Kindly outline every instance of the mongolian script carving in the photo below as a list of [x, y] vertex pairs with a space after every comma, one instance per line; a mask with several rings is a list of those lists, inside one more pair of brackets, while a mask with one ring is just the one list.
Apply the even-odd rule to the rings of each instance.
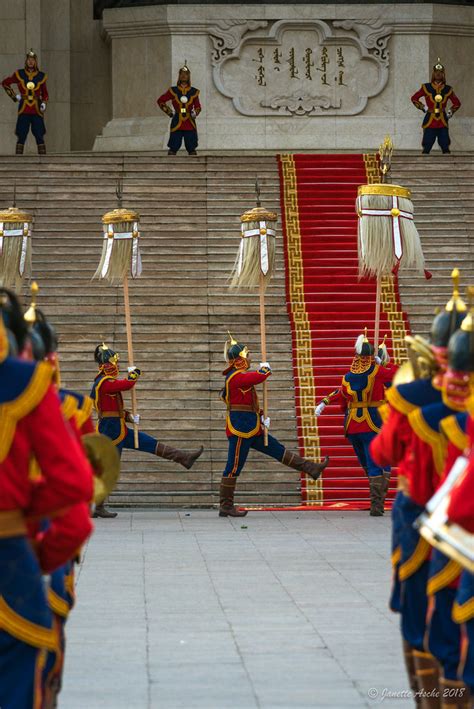
[[214, 83], [219, 92], [230, 99], [238, 112], [248, 116], [281, 116], [354, 115], [363, 111], [369, 99], [382, 91], [388, 81], [389, 63], [388, 43], [391, 31], [381, 20], [357, 21], [282, 20], [274, 22], [248, 23], [231, 26], [220, 23], [208, 28], [214, 49], [211, 55]]

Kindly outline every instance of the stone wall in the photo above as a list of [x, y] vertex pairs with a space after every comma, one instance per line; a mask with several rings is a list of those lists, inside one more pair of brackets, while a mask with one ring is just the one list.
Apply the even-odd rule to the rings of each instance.
[[[38, 54], [40, 68], [47, 73], [50, 98], [45, 118], [47, 132], [45, 141], [49, 152], [68, 152], [72, 150], [91, 150], [96, 135], [111, 117], [110, 50], [101, 35], [101, 23], [93, 18], [93, 0], [0, 0], [0, 77], [6, 77], [24, 65], [26, 51], [33, 48]], [[0, 92], [0, 154], [12, 153], [16, 139], [14, 134], [17, 108], [5, 93]], [[37, 152], [34, 140], [30, 134], [27, 144], [26, 152]]]
[[[102, 20], [94, 19], [93, 0], [0, 0], [0, 78], [23, 66], [25, 53], [31, 46], [37, 51], [41, 68], [47, 72], [50, 98], [46, 116], [48, 152], [94, 149], [98, 151], [159, 150], [166, 147], [169, 119], [157, 109], [156, 97], [176, 81], [177, 70], [186, 59], [192, 70], [193, 84], [200, 88], [203, 110], [198, 120], [200, 149], [330, 150], [335, 149], [371, 150], [377, 147], [387, 132], [391, 134], [398, 149], [417, 149], [420, 143], [422, 115], [410, 104], [410, 96], [429, 76], [438, 55], [446, 65], [448, 82], [453, 85], [464, 105], [450, 124], [454, 150], [474, 148], [474, 95], [471, 88], [474, 69], [474, 7], [433, 3], [301, 4], [163, 4], [105, 9]], [[0, 92], [0, 154], [12, 153], [15, 142], [16, 107], [6, 95]], [[34, 141], [30, 136], [26, 152], [36, 152]]]
[[474, 110], [470, 78], [474, 69], [474, 8], [431, 4], [405, 4], [377, 5], [310, 4], [284, 5], [161, 5], [103, 10], [104, 31], [112, 44], [113, 117], [95, 143], [95, 150], [158, 149], [166, 146], [168, 119], [157, 111], [156, 97], [176, 80], [177, 69], [186, 59], [192, 71], [193, 84], [200, 89], [204, 109], [198, 123], [201, 149], [374, 149], [388, 132], [393, 136], [397, 148], [418, 148], [422, 115], [410, 104], [410, 95], [430, 78], [432, 65], [439, 55], [447, 66], [447, 76], [464, 103], [452, 124], [453, 149], [474, 148]]

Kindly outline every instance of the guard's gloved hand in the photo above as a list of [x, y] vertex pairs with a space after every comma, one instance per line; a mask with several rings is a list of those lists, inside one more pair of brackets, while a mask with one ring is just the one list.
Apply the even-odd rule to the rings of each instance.
[[261, 362], [259, 366], [259, 369], [266, 369], [270, 371], [272, 371], [272, 369], [269, 363], [267, 362]]
[[261, 417], [261, 422], [264, 427], [268, 430], [269, 430], [271, 421], [270, 417], [264, 417], [262, 414]]
[[195, 119], [197, 115], [195, 109], [194, 111], [194, 107], [193, 110], [192, 108], [190, 114], [193, 119]]
[[141, 370], [134, 366], [129, 366], [128, 369], [128, 380], [132, 381], [136, 381], [139, 377], [141, 374]]
[[40, 104], [40, 108], [41, 112], [44, 112], [46, 108], [46, 104], [47, 103], [43, 102]]
[[[374, 358], [377, 364], [382, 364], [383, 366], [387, 365], [390, 361], [391, 359], [388, 351], [386, 347], [384, 346], [385, 347], [380, 347], [378, 351], [378, 356]], [[377, 359], [381, 360], [379, 361], [381, 362], [377, 362]]]
[[374, 358], [374, 360], [377, 365], [381, 365], [382, 364], [382, 360], [377, 354]]
[[452, 109], [450, 108], [446, 110], [446, 116], [448, 120], [452, 118], [453, 114]]
[[315, 409], [315, 413], [316, 417], [319, 417], [323, 412], [326, 407], [326, 403], [322, 402], [316, 406]]
[[134, 414], [136, 415], [131, 414], [131, 419], [134, 424], [139, 425], [140, 419], [140, 415], [138, 414]]
[[15, 99], [16, 97], [17, 102], [19, 102], [23, 99], [22, 98], [21, 94], [16, 94]]

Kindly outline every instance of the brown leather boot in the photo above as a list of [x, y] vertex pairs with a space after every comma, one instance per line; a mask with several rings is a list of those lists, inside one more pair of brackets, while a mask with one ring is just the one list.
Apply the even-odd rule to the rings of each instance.
[[384, 479], [382, 475], [376, 476], [369, 476], [370, 504], [370, 516], [383, 516], [384, 512], [384, 497], [383, 493], [384, 485]]
[[248, 511], [234, 506], [234, 497], [237, 478], [233, 477], [222, 477], [220, 485], [220, 500], [219, 517], [225, 517], [229, 516], [234, 517], [243, 517], [247, 515]]
[[37, 146], [38, 154], [41, 155], [46, 155], [46, 145], [44, 144], [38, 144]]
[[471, 705], [471, 695], [468, 687], [461, 681], [454, 680], [440, 677], [441, 709], [470, 709]]
[[416, 707], [419, 706], [421, 700], [418, 691], [418, 687], [412, 646], [404, 640], [402, 640], [405, 665], [410, 688], [412, 692]]
[[329, 458], [327, 455], [322, 462], [318, 463], [301, 458], [298, 454], [285, 450], [283, 457], [281, 462], [286, 466], [309, 475], [314, 480], [318, 480], [323, 471], [327, 466], [329, 462]]
[[101, 503], [101, 504], [96, 506], [94, 511], [92, 515], [93, 518], [114, 518], [117, 516], [117, 512], [113, 512], [109, 510], [105, 507], [105, 503]]
[[183, 451], [179, 449], [175, 449], [159, 442], [156, 447], [155, 454], [158, 456], [178, 463], [187, 469], [190, 469], [203, 452], [203, 445], [197, 451], [190, 453]]
[[439, 666], [434, 656], [429, 653], [414, 649], [413, 653], [418, 689], [420, 693], [420, 705], [421, 709], [441, 709], [441, 692], [439, 682]]
[[18, 143], [16, 145], [16, 154], [19, 155], [20, 155], [24, 153], [24, 144]]
[[390, 472], [384, 472], [383, 475], [383, 493], [384, 503], [388, 493], [390, 482], [391, 475]]

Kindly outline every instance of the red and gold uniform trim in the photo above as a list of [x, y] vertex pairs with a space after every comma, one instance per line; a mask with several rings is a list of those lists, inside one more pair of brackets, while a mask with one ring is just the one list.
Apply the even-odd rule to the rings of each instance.
[[[379, 370], [379, 366], [374, 364], [374, 370], [367, 377], [367, 385], [363, 393], [363, 401], [357, 400], [357, 392], [353, 391], [349, 383], [344, 376], [343, 383], [352, 399], [348, 406], [348, 412], [345, 424], [345, 430], [346, 432], [351, 421], [355, 421], [359, 423], [365, 422], [373, 432], [379, 433], [380, 429], [372, 420], [369, 409], [377, 406], [383, 402], [370, 402], [367, 397], [371, 394], [373, 388], [374, 380]], [[361, 415], [356, 414], [358, 410], [362, 411]], [[374, 404], [370, 408], [369, 404]]]
[[430, 545], [424, 538], [420, 537], [414, 552], [409, 559], [399, 566], [399, 578], [402, 582], [411, 577], [422, 565], [429, 557], [431, 549]]
[[[306, 309], [303, 270], [303, 265], [296, 171], [293, 155], [286, 154], [280, 155], [287, 244], [287, 283], [289, 300], [294, 327], [294, 353], [297, 375], [300, 386], [299, 396], [300, 432], [303, 443], [302, 455], [311, 460], [321, 460], [320, 441], [317, 420], [314, 411], [314, 403], [316, 399], [316, 392], [312, 359], [312, 341], [308, 315]], [[322, 479], [314, 481], [307, 477], [306, 483], [307, 505], [318, 506], [324, 503]]]
[[67, 618], [69, 614], [70, 608], [68, 603], [56, 593], [53, 589], [49, 588], [48, 591], [48, 602], [51, 609], [54, 613], [62, 618]]
[[453, 606], [452, 617], [456, 623], [461, 624], [466, 622], [474, 617], [474, 598], [471, 598], [462, 605], [458, 604], [460, 603], [455, 602]]
[[[230, 405], [229, 403], [226, 419], [226, 425], [231, 433], [241, 438], [250, 438], [256, 435], [260, 432], [261, 428], [258, 400], [255, 392], [255, 398], [256, 402], [255, 406], [256, 420], [256, 426], [250, 431], [245, 433], [234, 428], [231, 422], [230, 413]], [[238, 370], [231, 374], [226, 380], [225, 386], [226, 390], [226, 401], [229, 402], [230, 398], [229, 385], [234, 376], [240, 374], [240, 370]], [[237, 445], [236, 459], [236, 465], [238, 461], [238, 453], [240, 450], [240, 440]], [[231, 474], [231, 477], [234, 473], [234, 470]]]
[[410, 425], [417, 436], [431, 447], [433, 457], [433, 461], [437, 472], [440, 477], [443, 472], [446, 458], [447, 448], [447, 441], [444, 435], [433, 430], [426, 422], [423, 416], [421, 409], [417, 409], [408, 416]]
[[431, 596], [449, 585], [458, 578], [462, 570], [461, 566], [455, 560], [450, 560], [441, 571], [434, 575], [428, 580], [427, 589], [427, 595]]
[[24, 618], [18, 614], [8, 605], [3, 597], [0, 597], [0, 628], [9, 634], [34, 647], [43, 648], [54, 652], [58, 649], [57, 640], [54, 630], [46, 628]]
[[440, 424], [441, 428], [450, 442], [456, 446], [461, 452], [468, 448], [469, 440], [468, 436], [460, 427], [454, 414], [442, 420]]

